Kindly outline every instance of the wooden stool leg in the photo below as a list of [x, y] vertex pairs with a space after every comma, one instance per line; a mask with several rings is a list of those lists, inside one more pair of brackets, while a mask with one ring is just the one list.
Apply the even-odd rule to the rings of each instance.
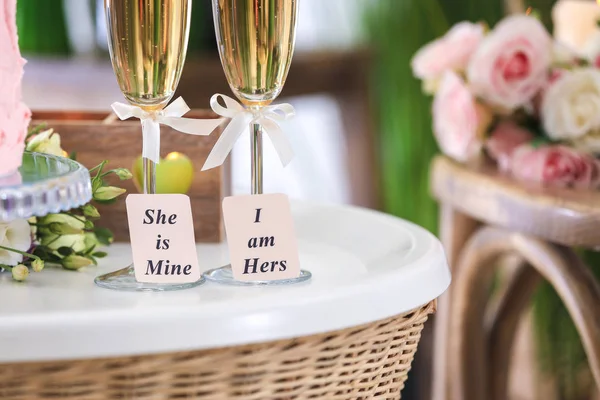
[[[448, 397], [448, 382], [446, 373], [447, 369], [448, 330], [451, 298], [452, 284], [445, 294], [440, 297], [437, 312], [433, 318], [434, 319], [433, 372], [432, 400], [446, 400]], [[475, 220], [459, 212], [447, 205], [442, 204], [440, 211], [440, 237], [445, 249], [449, 264], [453, 272], [456, 265], [457, 258], [468, 239], [476, 229], [478, 224]]]
[[477, 400], [488, 399], [490, 395], [487, 370], [487, 354], [486, 337], [484, 327], [484, 318], [494, 271], [493, 267], [498, 257], [510, 250], [510, 234], [496, 229], [486, 227], [481, 229], [471, 237], [462, 253], [453, 277], [453, 287], [450, 317], [450, 330], [447, 337], [449, 342], [447, 371], [450, 387], [450, 400]]
[[508, 385], [509, 367], [511, 359], [511, 349], [519, 323], [525, 311], [531, 304], [531, 297], [542, 277], [524, 261], [513, 271], [501, 293], [494, 309], [489, 310], [486, 314], [486, 327], [490, 366], [489, 370], [490, 400], [508, 400]]
[[[525, 258], [530, 265], [553, 286], [564, 303], [575, 324], [583, 344], [596, 385], [600, 389], [600, 306], [600, 287], [590, 270], [572, 250], [564, 247], [555, 245], [519, 234], [513, 234], [512, 239], [513, 248]], [[509, 353], [516, 327], [516, 321], [511, 321], [515, 315], [520, 314], [529, 303], [525, 301], [507, 301], [505, 310], [498, 313], [493, 323], [490, 344], [498, 348], [492, 348], [492, 362], [497, 355]], [[525, 294], [518, 294], [519, 291], [532, 292], [536, 279], [533, 272], [528, 278], [529, 282], [523, 282], [514, 286], [506, 295], [520, 297], [526, 300]], [[494, 369], [494, 376], [500, 377], [507, 375], [508, 361], [492, 364]], [[496, 383], [507, 385], [506, 381]]]
[[[513, 234], [499, 229], [487, 227], [479, 230], [468, 242], [459, 262], [454, 277], [453, 301], [451, 307], [448, 357], [449, 355], [448, 372], [452, 400], [506, 399], [506, 382], [510, 348], [519, 316], [525, 307], [538, 279], [536, 271], [554, 286], [574, 320], [584, 345], [596, 383], [600, 386], [600, 310], [600, 288], [589, 270], [575, 255], [571, 250], [518, 234]], [[531, 271], [522, 266], [515, 271], [507, 290], [492, 318], [492, 322], [487, 335], [484, 329], [484, 321], [486, 305], [489, 296], [488, 289], [493, 278], [494, 262], [500, 255], [513, 251], [522, 256], [535, 270]], [[492, 375], [488, 374], [487, 361], [488, 357], [495, 362]]]

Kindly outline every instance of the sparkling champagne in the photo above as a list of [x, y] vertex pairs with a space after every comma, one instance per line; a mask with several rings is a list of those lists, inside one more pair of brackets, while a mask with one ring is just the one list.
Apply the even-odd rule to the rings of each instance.
[[186, 56], [191, 8], [191, 0], [105, 0], [105, 6], [110, 50], [114, 71], [123, 94], [132, 103], [148, 110], [160, 109], [166, 105], [174, 93], [179, 80]]
[[247, 105], [258, 106], [268, 104], [278, 96], [284, 85], [292, 58], [295, 41], [296, 20], [298, 4], [297, 0], [213, 0], [215, 25], [219, 50], [224, 70], [231, 88], [241, 101]]

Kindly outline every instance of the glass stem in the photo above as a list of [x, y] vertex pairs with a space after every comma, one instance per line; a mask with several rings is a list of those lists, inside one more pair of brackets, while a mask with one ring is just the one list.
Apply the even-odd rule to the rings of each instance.
[[148, 158], [143, 158], [143, 184], [144, 194], [156, 194], [156, 164]]
[[251, 159], [251, 175], [252, 195], [263, 194], [263, 150], [262, 129], [260, 124], [251, 124], [251, 150], [252, 154]]

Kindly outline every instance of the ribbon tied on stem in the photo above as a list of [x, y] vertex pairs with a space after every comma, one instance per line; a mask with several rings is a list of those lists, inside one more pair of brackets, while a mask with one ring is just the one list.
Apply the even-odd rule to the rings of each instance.
[[[292, 118], [296, 114], [293, 106], [287, 103], [256, 108], [246, 108], [231, 97], [221, 94], [215, 94], [210, 101], [211, 108], [216, 114], [232, 120], [221, 135], [207, 159], [202, 170], [208, 170], [222, 165], [243, 132], [252, 124], [260, 124], [269, 137], [283, 165], [286, 166], [292, 160], [294, 155], [291, 144], [279, 126], [279, 122]], [[224, 106], [219, 103], [219, 99], [223, 100]]]
[[112, 104], [112, 108], [115, 113], [122, 121], [134, 117], [140, 119], [142, 124], [143, 144], [142, 156], [149, 159], [155, 163], [159, 163], [160, 159], [160, 124], [166, 125], [178, 131], [188, 134], [206, 136], [219, 126], [223, 119], [200, 119], [182, 118], [190, 109], [181, 96], [162, 110], [149, 112], [144, 110], [138, 106], [116, 102]]

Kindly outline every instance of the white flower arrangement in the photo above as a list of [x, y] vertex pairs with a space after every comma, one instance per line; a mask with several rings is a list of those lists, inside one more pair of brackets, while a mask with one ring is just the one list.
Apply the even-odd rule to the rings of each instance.
[[[57, 265], [69, 270], [74, 270], [97, 263], [97, 259], [106, 256], [106, 252], [98, 251], [98, 247], [112, 243], [113, 234], [107, 229], [95, 226], [94, 222], [101, 217], [97, 209], [93, 204], [89, 203], [81, 207], [65, 212], [27, 220], [22, 219], [0, 224], [0, 268], [11, 272], [14, 280], [23, 281], [28, 277], [30, 268], [35, 272], [41, 272], [46, 264]], [[111, 203], [126, 190], [115, 186], [110, 186], [105, 182], [108, 176], [113, 175], [122, 180], [131, 179], [132, 175], [127, 169], [121, 168], [105, 171], [107, 160], [91, 169], [92, 181], [93, 201], [101, 203]], [[35, 128], [27, 135], [26, 150], [61, 156], [68, 155], [61, 147], [60, 135], [52, 130], [40, 126]]]

